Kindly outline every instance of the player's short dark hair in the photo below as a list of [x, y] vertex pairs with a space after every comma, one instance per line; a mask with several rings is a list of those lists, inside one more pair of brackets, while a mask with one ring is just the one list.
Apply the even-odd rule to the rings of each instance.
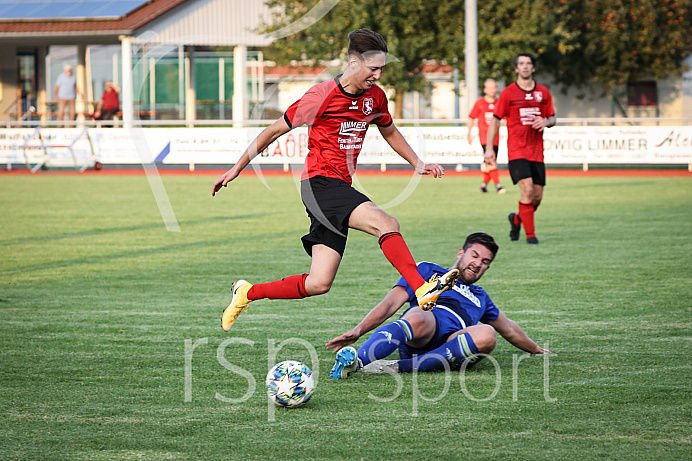
[[474, 244], [479, 244], [485, 246], [493, 255], [493, 260], [496, 255], [499, 249], [497, 244], [492, 236], [486, 233], [482, 232], [477, 232], [469, 235], [466, 239], [463, 246], [464, 252]]
[[386, 42], [382, 36], [376, 32], [368, 29], [357, 29], [348, 34], [349, 41], [348, 54], [351, 55], [356, 55], [362, 59], [363, 53], [375, 51], [388, 53], [388, 50]]
[[518, 62], [520, 57], [526, 57], [530, 58], [531, 62], [534, 67], [536, 67], [536, 59], [534, 55], [528, 52], [523, 52], [516, 55], [513, 60], [513, 65], [515, 69], [518, 65]]

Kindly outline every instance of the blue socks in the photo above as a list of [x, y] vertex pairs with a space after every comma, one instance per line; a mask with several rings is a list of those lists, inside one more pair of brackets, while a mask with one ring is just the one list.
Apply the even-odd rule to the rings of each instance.
[[429, 371], [444, 370], [444, 366], [443, 361], [448, 362], [452, 368], [461, 366], [464, 360], [468, 358], [470, 362], [474, 362], [478, 359], [477, 355], [479, 351], [469, 333], [464, 333], [449, 341], [435, 349], [417, 357], [410, 359], [398, 360], [399, 372], [412, 372], [414, 367], [420, 372]]
[[413, 339], [413, 335], [411, 326], [408, 321], [400, 319], [377, 329], [358, 350], [358, 358], [360, 362], [360, 366], [364, 366], [376, 360], [385, 358], [395, 351], [402, 344]]

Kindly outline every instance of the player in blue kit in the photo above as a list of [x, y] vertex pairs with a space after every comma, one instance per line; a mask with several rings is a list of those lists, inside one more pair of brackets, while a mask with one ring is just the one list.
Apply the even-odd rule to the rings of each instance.
[[[402, 277], [396, 285], [379, 304], [375, 306], [355, 328], [329, 341], [326, 346], [336, 351], [336, 362], [330, 374], [334, 379], [346, 378], [356, 371], [373, 372], [411, 372], [414, 368], [419, 371], [430, 371], [461, 367], [466, 362], [467, 369], [492, 351], [496, 344], [496, 332], [517, 348], [533, 354], [550, 353], [530, 339], [520, 327], [499, 310], [482, 287], [475, 285], [489, 267], [499, 249], [493, 237], [485, 233], [475, 233], [468, 236], [453, 267], [461, 274], [452, 289], [441, 294], [434, 309], [426, 312], [418, 307], [414, 293]], [[425, 280], [434, 280], [449, 271], [435, 263], [423, 262], [418, 264], [418, 271]], [[398, 311], [408, 301], [411, 306], [398, 320], [378, 328], [358, 350], [351, 346], [364, 334], [376, 328]], [[401, 360], [396, 361], [382, 360], [398, 349]]]

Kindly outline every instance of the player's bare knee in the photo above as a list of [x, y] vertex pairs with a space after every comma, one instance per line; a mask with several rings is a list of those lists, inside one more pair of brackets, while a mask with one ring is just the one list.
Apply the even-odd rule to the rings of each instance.
[[425, 316], [422, 311], [420, 312], [407, 312], [403, 318], [410, 324], [413, 331], [415, 332], [420, 330], [425, 324]]
[[388, 215], [382, 217], [378, 226], [380, 235], [383, 235], [387, 233], [396, 232], [400, 232], [400, 227], [399, 223], [397, 219]]
[[480, 325], [480, 327], [473, 332], [472, 337], [476, 346], [480, 352], [487, 354], [491, 353], [494, 349], [497, 343], [497, 337], [494, 328], [488, 325]]
[[314, 296], [324, 294], [328, 292], [331, 289], [332, 283], [327, 281], [321, 281], [310, 281], [309, 284], [306, 280], [305, 288], [309, 296]]

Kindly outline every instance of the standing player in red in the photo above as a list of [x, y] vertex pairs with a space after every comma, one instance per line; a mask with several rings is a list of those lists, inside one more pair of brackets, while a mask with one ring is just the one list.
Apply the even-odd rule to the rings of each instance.
[[[468, 132], [467, 136], [469, 145], [472, 145], [472, 130], [476, 119], [478, 119], [479, 140], [484, 153], [486, 149], [488, 127], [493, 118], [493, 111], [497, 101], [496, 97], [498, 90], [497, 82], [491, 79], [486, 79], [484, 86], [484, 96], [478, 99], [475, 103], [469, 115]], [[499, 148], [499, 132], [495, 137], [492, 145], [495, 153], [495, 160], [491, 163], [484, 162], [481, 168], [483, 175], [482, 183], [480, 189], [482, 193], [487, 193], [487, 185], [491, 179], [494, 182], [497, 194], [503, 194], [507, 191], [501, 186], [496, 161]]]
[[312, 259], [309, 273], [291, 276], [272, 282], [253, 285], [243, 279], [234, 283], [232, 300], [222, 315], [222, 328], [227, 332], [250, 301], [261, 299], [294, 299], [326, 293], [331, 288], [344, 252], [349, 228], [356, 229], [378, 237], [380, 246], [385, 256], [413, 288], [421, 308], [431, 310], [440, 294], [454, 285], [459, 274], [458, 270], [451, 270], [438, 279], [425, 282], [418, 272], [417, 266], [399, 230], [399, 223], [350, 185], [368, 125], [374, 123], [390, 146], [414, 167], [417, 173], [441, 177], [445, 172], [439, 164], [424, 164], [412, 149], [393, 123], [384, 91], [373, 83], [379, 79], [386, 60], [388, 50], [385, 40], [378, 34], [365, 28], [349, 33], [348, 66], [344, 73], [333, 80], [314, 85], [304, 96], [289, 107], [284, 116], [262, 131], [240, 158], [237, 163], [214, 183], [212, 196], [238, 176], [251, 160], [278, 138], [292, 129], [305, 124], [309, 126], [308, 153], [301, 179], [301, 196], [311, 221], [310, 232], [302, 238], [303, 246]]
[[523, 224], [528, 244], [539, 244], [535, 233], [534, 214], [542, 200], [546, 177], [543, 150], [543, 130], [556, 125], [556, 118], [551, 95], [548, 88], [535, 82], [533, 76], [536, 69], [535, 57], [529, 53], [519, 53], [513, 61], [518, 80], [503, 90], [494, 110], [494, 116], [488, 130], [485, 158], [486, 163], [494, 160], [494, 152], [491, 146], [491, 141], [498, 133], [501, 119], [506, 117], [508, 132], [508, 149], [509, 169], [514, 184], [518, 184], [520, 188], [520, 197], [518, 213], [511, 212], [508, 217], [511, 225], [510, 238], [514, 241], [518, 240], [522, 223]]

